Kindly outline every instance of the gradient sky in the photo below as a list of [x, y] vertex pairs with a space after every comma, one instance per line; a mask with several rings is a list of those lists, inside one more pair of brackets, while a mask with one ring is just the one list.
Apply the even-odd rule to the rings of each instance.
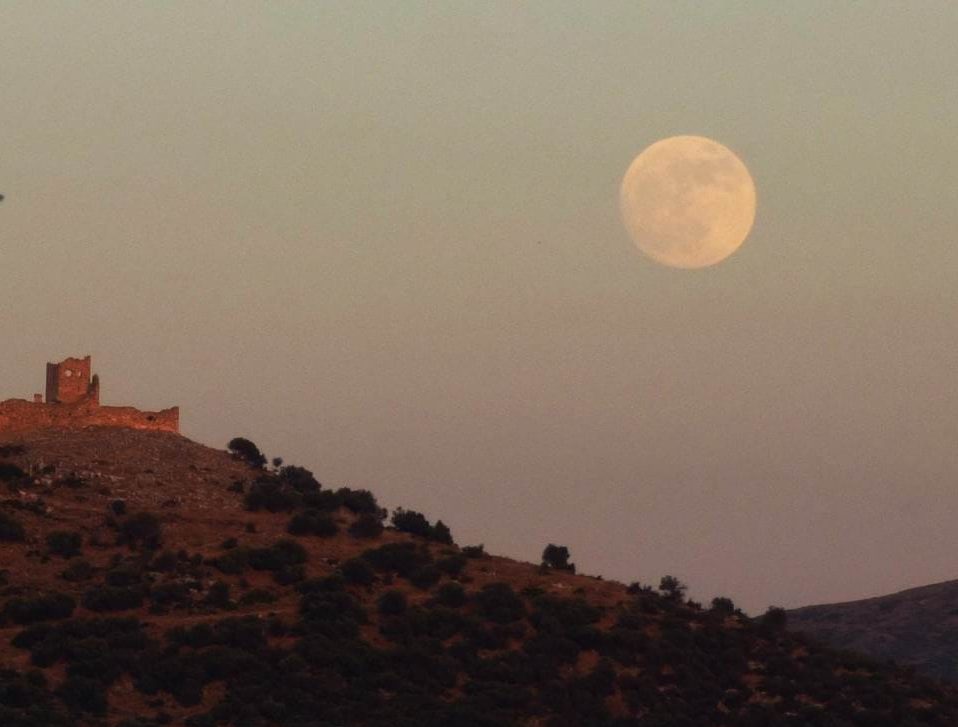
[[[956, 3], [411, 2], [261, 3], [4, 1], [0, 8], [0, 231], [0, 399], [42, 390], [45, 361], [92, 353], [106, 403], [181, 407], [184, 435], [221, 448], [236, 434], [315, 472], [325, 484], [372, 488], [388, 506], [403, 505], [445, 520], [460, 543], [482, 542], [493, 552], [536, 561], [547, 542], [568, 545], [581, 572], [654, 583], [666, 572], [687, 580], [699, 600], [726, 594], [748, 610], [859, 598], [958, 576], [958, 318], [958, 59]], [[742, 249], [717, 267], [692, 272], [661, 267], [638, 254], [618, 219], [617, 186], [632, 157], [659, 138], [680, 134], [708, 135], [739, 153], [755, 177], [759, 203], [755, 227]]]

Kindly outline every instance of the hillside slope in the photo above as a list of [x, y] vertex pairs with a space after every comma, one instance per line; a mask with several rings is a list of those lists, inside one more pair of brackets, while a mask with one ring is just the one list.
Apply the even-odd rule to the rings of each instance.
[[38, 433], [0, 443], [0, 724], [17, 727], [186, 725], [190, 727], [482, 726], [735, 727], [909, 727], [958, 724], [958, 693], [889, 667], [817, 647], [781, 629], [774, 619], [754, 623], [723, 602], [708, 610], [644, 589], [487, 555], [479, 547], [459, 548], [444, 528], [408, 511], [383, 530], [381, 511], [370, 492], [323, 488], [302, 468], [263, 469], [172, 434], [107, 429]]
[[920, 672], [929, 676], [958, 682], [958, 581], [949, 581], [874, 598], [850, 602], [803, 607], [789, 612], [789, 622], [793, 629], [803, 631], [835, 647], [855, 650], [880, 659], [892, 659], [902, 664], [912, 665]]

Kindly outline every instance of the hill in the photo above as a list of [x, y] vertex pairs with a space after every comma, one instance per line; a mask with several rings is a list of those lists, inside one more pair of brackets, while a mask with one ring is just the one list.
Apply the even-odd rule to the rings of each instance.
[[791, 626], [838, 648], [852, 649], [880, 659], [892, 659], [900, 663], [914, 666], [917, 671], [935, 678], [958, 681], [958, 581], [949, 581], [874, 598], [849, 602], [805, 607], [788, 612]]
[[909, 727], [958, 724], [957, 692], [853, 654], [830, 651], [784, 630], [780, 611], [753, 622], [723, 599], [706, 609], [684, 600], [680, 588], [655, 591], [485, 554], [480, 546], [456, 546], [446, 526], [413, 512], [394, 512], [393, 527], [382, 527], [385, 514], [368, 491], [325, 488], [300, 466], [266, 467], [254, 447], [234, 446], [235, 455], [202, 446], [172, 433], [88, 428], [70, 432], [34, 432], [0, 444], [0, 550], [3, 571], [0, 604], [0, 724], [15, 727], [186, 725], [190, 727], [490, 726], [596, 727]]

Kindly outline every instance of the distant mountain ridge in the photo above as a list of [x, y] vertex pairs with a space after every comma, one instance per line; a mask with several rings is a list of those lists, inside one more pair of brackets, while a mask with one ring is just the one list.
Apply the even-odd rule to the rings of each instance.
[[958, 682], [958, 579], [914, 588], [892, 594], [855, 601], [810, 606], [788, 611], [788, 621], [791, 629], [804, 632], [833, 647], [854, 650], [879, 659], [892, 659], [901, 664], [911, 666], [927, 676]]

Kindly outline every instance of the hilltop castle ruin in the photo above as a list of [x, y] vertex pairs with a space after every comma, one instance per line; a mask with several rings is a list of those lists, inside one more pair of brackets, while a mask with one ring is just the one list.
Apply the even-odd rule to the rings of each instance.
[[132, 407], [100, 406], [100, 378], [92, 373], [91, 356], [83, 358], [68, 358], [58, 363], [48, 363], [46, 369], [46, 395], [35, 394], [32, 401], [13, 399], [0, 402], [0, 433], [50, 428], [75, 429], [97, 426], [118, 427], [179, 433], [179, 407], [174, 407], [156, 412], [142, 411]]

